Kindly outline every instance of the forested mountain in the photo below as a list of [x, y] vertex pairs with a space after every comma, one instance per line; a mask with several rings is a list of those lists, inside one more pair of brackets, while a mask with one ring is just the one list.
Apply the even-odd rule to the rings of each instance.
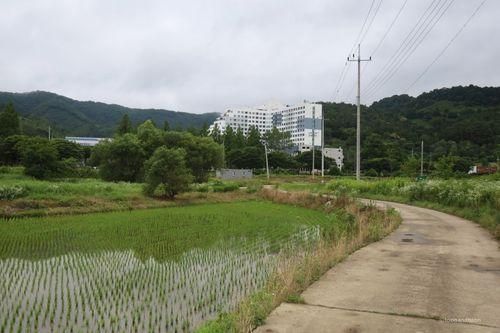
[[[466, 171], [471, 164], [495, 162], [500, 156], [500, 87], [459, 86], [459, 87], [437, 89], [414, 97], [403, 95], [388, 97], [374, 103], [370, 106], [362, 106], [362, 170], [366, 171], [372, 169], [380, 175], [396, 174], [406, 160], [412, 156], [419, 157], [421, 139], [424, 143], [425, 169], [431, 168], [434, 162], [444, 156], [451, 156], [456, 160], [455, 167]], [[55, 131], [57, 136], [71, 135], [92, 136], [112, 136], [122, 116], [127, 113], [134, 126], [150, 118], [160, 128], [167, 119], [172, 129], [180, 128], [199, 127], [210, 124], [219, 115], [215, 113], [197, 114], [151, 109], [136, 109], [115, 105], [93, 102], [82, 102], [47, 92], [34, 92], [30, 93], [0, 93], [0, 110], [9, 102], [13, 102], [15, 110], [21, 115], [21, 127], [24, 134], [45, 136], [49, 124]], [[346, 171], [353, 171], [355, 160], [356, 106], [351, 104], [324, 102], [323, 107], [325, 114], [325, 140], [327, 146], [342, 146], [344, 150]]]
[[[364, 170], [373, 169], [380, 173], [387, 174], [398, 169], [403, 161], [413, 154], [420, 157], [420, 141], [424, 140], [424, 150], [426, 166], [432, 161], [448, 154], [459, 157], [464, 167], [477, 163], [495, 162], [500, 156], [500, 87], [457, 86], [459, 87], [437, 89], [415, 97], [400, 95], [382, 99], [368, 107], [362, 107], [362, 166]], [[325, 113], [325, 141], [327, 145], [344, 147], [346, 169], [353, 169], [355, 160], [356, 106], [351, 104], [323, 103], [323, 109]]]
[[111, 136], [115, 131], [117, 124], [124, 114], [128, 114], [134, 126], [148, 119], [152, 120], [161, 127], [166, 119], [169, 123], [171, 128], [199, 128], [214, 121], [218, 114], [214, 113], [195, 114], [158, 109], [146, 109], [128, 108], [123, 106], [89, 101], [78, 101], [49, 92], [37, 91], [28, 93], [18, 93], [0, 92], [0, 110], [9, 102], [13, 103], [16, 111], [20, 114], [23, 132], [30, 135], [45, 135], [49, 124], [57, 135], [94, 136]]

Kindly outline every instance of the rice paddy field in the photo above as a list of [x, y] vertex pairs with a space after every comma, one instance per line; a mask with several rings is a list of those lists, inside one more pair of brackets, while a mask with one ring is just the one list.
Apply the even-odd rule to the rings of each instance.
[[335, 214], [326, 214], [320, 211], [261, 201], [247, 201], [230, 203], [197, 205], [123, 212], [89, 214], [85, 215], [0, 220], [0, 332], [25, 332], [29, 331], [52, 332], [175, 332], [192, 331], [206, 320], [212, 319], [219, 313], [233, 310], [242, 299], [262, 287], [273, 272], [282, 253], [313, 247], [325, 233], [342, 232], [347, 226], [339, 221]]

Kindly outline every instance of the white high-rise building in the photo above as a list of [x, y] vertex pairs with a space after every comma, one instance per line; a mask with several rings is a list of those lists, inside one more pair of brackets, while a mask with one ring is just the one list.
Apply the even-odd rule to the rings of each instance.
[[221, 116], [216, 119], [209, 129], [209, 133], [217, 125], [222, 134], [229, 125], [234, 130], [241, 128], [245, 136], [251, 126], [255, 126], [262, 135], [274, 127], [281, 131], [290, 133], [291, 139], [297, 151], [305, 151], [310, 150], [313, 144], [313, 128], [314, 130], [314, 146], [319, 147], [322, 145], [321, 121], [322, 119], [322, 105], [313, 103], [304, 102], [296, 105], [286, 105], [274, 103], [265, 105], [258, 107], [248, 107], [227, 109]]

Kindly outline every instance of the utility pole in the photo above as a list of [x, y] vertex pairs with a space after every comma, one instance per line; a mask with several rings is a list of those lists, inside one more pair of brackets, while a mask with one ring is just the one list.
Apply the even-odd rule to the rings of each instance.
[[324, 176], [324, 114], [322, 109], [321, 114], [321, 155], [321, 171], [322, 183], [324, 180], [323, 181]]
[[51, 140], [51, 128], [49, 125], [48, 130], [48, 139]]
[[356, 179], [359, 180], [360, 178], [360, 138], [361, 134], [360, 123], [360, 78], [361, 80], [360, 71], [360, 67], [361, 62], [366, 61], [371, 61], [371, 57], [368, 59], [361, 59], [360, 50], [360, 44], [358, 44], [358, 54], [356, 59], [354, 54], [350, 57], [347, 58], [347, 61], [356, 61], [357, 63], [358, 78], [357, 85], [357, 120], [356, 143]]
[[267, 143], [264, 143], [265, 151], [266, 170], [267, 174], [267, 179], [269, 182], [270, 176], [268, 160], [268, 156]]
[[423, 160], [424, 146], [424, 142], [422, 139], [421, 144], [421, 161], [420, 172], [420, 176], [423, 177]]
[[315, 106], [312, 107], [313, 118], [313, 122], [312, 137], [312, 177], [314, 180], [315, 176], [314, 172], [315, 166]]

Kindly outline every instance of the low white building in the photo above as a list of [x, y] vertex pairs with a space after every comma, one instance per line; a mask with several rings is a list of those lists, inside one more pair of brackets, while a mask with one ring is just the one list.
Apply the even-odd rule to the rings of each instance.
[[107, 140], [111, 140], [110, 138], [106, 138], [88, 137], [65, 137], [65, 140], [79, 144], [83, 146], [93, 146], [97, 145], [100, 141]]
[[218, 169], [220, 170], [216, 170], [216, 177], [218, 178], [227, 180], [232, 179], [250, 179], [253, 177], [253, 173], [251, 169]]
[[255, 126], [262, 135], [274, 127], [283, 132], [289, 132], [293, 143], [297, 151], [305, 151], [310, 150], [313, 144], [313, 131], [314, 133], [314, 146], [321, 147], [322, 143], [321, 123], [323, 114], [321, 104], [305, 102], [293, 105], [287, 105], [276, 103], [272, 103], [256, 107], [245, 107], [228, 109], [219, 117], [214, 122], [209, 128], [209, 133], [213, 130], [216, 124], [222, 134], [229, 125], [235, 132], [239, 127], [246, 136], [251, 126]]
[[343, 150], [340, 146], [339, 148], [324, 148], [324, 156], [334, 160], [339, 170], [342, 170], [343, 166], [343, 161], [344, 157]]

